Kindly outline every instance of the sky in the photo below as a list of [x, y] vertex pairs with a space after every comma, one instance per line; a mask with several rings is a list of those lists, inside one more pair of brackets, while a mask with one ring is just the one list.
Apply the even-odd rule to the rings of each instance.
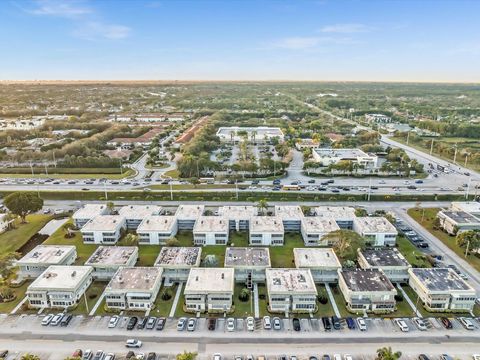
[[346, 1], [339, 0], [281, 1], [218, 0], [214, 1], [136, 0], [1, 0], [0, 5], [0, 80], [278, 80], [323, 81], [480, 82], [480, 1], [416, 0], [369, 0]]

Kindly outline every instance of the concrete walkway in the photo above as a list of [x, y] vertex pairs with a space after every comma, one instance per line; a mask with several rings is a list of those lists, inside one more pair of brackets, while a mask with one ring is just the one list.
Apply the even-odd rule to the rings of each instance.
[[329, 298], [329, 300], [332, 306], [336, 316], [339, 318], [341, 317], [340, 313], [335, 300], [332, 292], [330, 287], [328, 283], [325, 283], [325, 287]]
[[177, 289], [177, 290], [169, 315], [169, 317], [174, 317], [178, 302], [180, 298], [182, 290], [184, 283], [182, 282], [181, 281]]
[[93, 316], [102, 302], [105, 296], [105, 292], [102, 292], [102, 293], [99, 299], [95, 304], [89, 313], [90, 316]]
[[255, 281], [253, 291], [254, 309], [254, 316], [255, 318], [259, 318], [260, 317], [259, 310], [259, 306], [258, 289], [258, 285]]
[[15, 314], [20, 308], [28, 299], [29, 298], [25, 296], [20, 303], [18, 303], [15, 307], [10, 313], [11, 314]]
[[417, 310], [415, 310], [415, 305], [412, 301], [408, 296], [404, 290], [399, 283], [395, 284], [402, 294], [404, 298], [412, 309], [416, 314], [417, 316], [421, 318], [423, 317], [421, 313]]

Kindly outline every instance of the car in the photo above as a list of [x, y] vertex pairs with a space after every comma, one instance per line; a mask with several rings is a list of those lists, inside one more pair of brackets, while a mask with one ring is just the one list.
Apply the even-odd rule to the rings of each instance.
[[331, 319], [332, 324], [333, 328], [333, 329], [338, 330], [342, 329], [341, 328], [341, 325], [338, 317], [336, 316], [332, 316]]
[[418, 360], [429, 360], [428, 356], [424, 354], [421, 354], [418, 356]]
[[119, 321], [119, 316], [117, 315], [113, 315], [110, 319], [108, 324], [108, 328], [115, 328], [117, 325]]
[[142, 346], [142, 342], [140, 340], [136, 339], [127, 339], [125, 345], [128, 348], [140, 348]]
[[292, 321], [294, 331], [300, 331], [301, 329], [300, 320], [297, 318], [293, 318]]
[[276, 330], [281, 330], [282, 326], [281, 327], [281, 322], [280, 318], [276, 317], [274, 317], [272, 323], [273, 321], [273, 329]]
[[480, 354], [472, 354], [472, 360], [480, 360]]
[[325, 353], [322, 357], [322, 360], [331, 360], [331, 359], [330, 355], [326, 354]]
[[126, 329], [129, 330], [133, 330], [138, 321], [138, 318], [134, 316], [132, 317], [130, 317], [128, 321]]
[[416, 317], [412, 319], [414, 323], [420, 331], [426, 331], [427, 329], [427, 327], [423, 319]]
[[415, 245], [418, 247], [421, 248], [428, 248], [429, 246], [429, 244], [425, 242], [422, 242]]
[[82, 358], [82, 360], [91, 360], [93, 356], [93, 354], [92, 350], [88, 349], [84, 351]]
[[149, 317], [146, 325], [146, 329], [154, 329], [157, 319], [156, 317]]
[[264, 316], [263, 319], [263, 327], [265, 330], [269, 330], [273, 327], [272, 326], [271, 320], [269, 316]]
[[65, 314], [62, 318], [60, 325], [61, 327], [65, 327], [69, 324], [73, 317], [73, 315], [69, 314]]
[[163, 330], [166, 322], [166, 318], [165, 317], [162, 317], [158, 318], [156, 326], [156, 330]]
[[235, 319], [233, 318], [227, 318], [226, 323], [226, 327], [227, 331], [231, 332], [235, 331]]
[[360, 331], [366, 331], [367, 329], [367, 325], [365, 319], [364, 319], [360, 317], [359, 317], [355, 320], [357, 320], [357, 324]]
[[254, 318], [250, 316], [251, 317], [247, 317], [246, 321], [247, 331], [254, 331], [255, 327], [255, 322]]
[[406, 322], [402, 319], [395, 319], [394, 321], [398, 327], [399, 327], [402, 332], [409, 332], [409, 328]]
[[452, 323], [448, 318], [444, 317], [442, 317], [441, 320], [443, 326], [447, 329], [451, 329], [453, 328], [453, 324]]
[[213, 331], [216, 329], [216, 318], [210, 317], [212, 318], [208, 318], [207, 322], [207, 326], [208, 330]]
[[319, 359], [315, 356], [309, 356], [308, 360], [317, 360]]
[[177, 323], [177, 331], [181, 331], [185, 330], [185, 329], [187, 322], [187, 318], [183, 317], [179, 319]]
[[315, 179], [312, 179], [308, 180], [308, 183], [313, 184], [315, 183]]
[[62, 319], [64, 314], [62, 313], [58, 313], [60, 314], [56, 314], [52, 319], [50, 323], [50, 325], [55, 326], [59, 325]]
[[137, 355], [135, 357], [136, 360], [144, 360], [145, 358], [145, 354], [143, 353], [137, 353]]
[[128, 360], [129, 360], [135, 357], [135, 353], [132, 351], [128, 351], [125, 357]]
[[149, 352], [146, 359], [149, 360], [156, 360], [157, 355], [156, 354], [155, 352]]
[[352, 317], [347, 317], [346, 320], [347, 325], [348, 329], [353, 330], [357, 327], [356, 326], [355, 322]]
[[104, 360], [115, 360], [115, 354], [111, 353], [108, 353], [104, 358]]
[[91, 360], [103, 360], [105, 355], [103, 351], [101, 350], [97, 350], [97, 351], [93, 357], [93, 359]]
[[187, 325], [187, 331], [194, 331], [196, 327], [196, 319], [194, 318], [190, 318], [189, 320], [188, 318]]
[[414, 183], [418, 184], [422, 184], [424, 181], [420, 179], [418, 179], [414, 181], [416, 182]]
[[48, 326], [51, 322], [54, 317], [54, 315], [53, 314], [49, 314], [45, 316], [42, 320], [41, 325], [44, 326]]
[[330, 331], [332, 329], [331, 324], [329, 317], [325, 316], [323, 317], [322, 318], [322, 323], [325, 331]]
[[234, 355], [233, 359], [236, 360], [243, 360], [243, 356], [239, 355]]
[[450, 355], [446, 354], [441, 354], [440, 357], [441, 360], [453, 360], [453, 359]]
[[223, 356], [221, 354], [217, 353], [215, 353], [214, 355], [213, 353], [212, 360], [223, 360]]
[[344, 360], [353, 360], [353, 359], [352, 355], [348, 354], [345, 354], [344, 356]]
[[137, 325], [137, 329], [141, 329], [140, 330], [144, 329], [147, 323], [148, 319], [147, 317], [143, 318], [140, 318], [138, 321]]
[[463, 317], [461, 317], [458, 319], [465, 328], [465, 329], [469, 330], [473, 330], [475, 329], [474, 325], [470, 319]]
[[333, 357], [334, 360], [342, 360], [342, 358], [340, 354], [334, 354]]

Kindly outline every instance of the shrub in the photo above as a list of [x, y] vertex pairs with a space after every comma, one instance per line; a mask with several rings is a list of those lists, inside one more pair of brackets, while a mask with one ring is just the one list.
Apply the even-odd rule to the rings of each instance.
[[328, 303], [328, 297], [324, 295], [319, 295], [318, 298], [319, 304], [320, 302], [323, 306], [324, 305]]
[[172, 290], [168, 288], [165, 288], [161, 295], [161, 299], [165, 301], [167, 301], [171, 299], [173, 295], [172, 292]]
[[250, 292], [247, 288], [243, 288], [240, 292], [239, 297], [238, 295], [239, 300], [243, 302], [247, 302], [249, 300], [250, 296]]
[[402, 294], [398, 294], [394, 296], [395, 301], [400, 302], [401, 302], [405, 299], [404, 298]]

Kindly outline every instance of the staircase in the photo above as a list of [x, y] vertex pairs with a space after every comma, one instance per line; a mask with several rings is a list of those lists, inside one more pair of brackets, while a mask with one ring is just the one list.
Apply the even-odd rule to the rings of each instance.
[[252, 290], [253, 287], [252, 274], [251, 272], [248, 272], [246, 282], [246, 287], [250, 290]]

